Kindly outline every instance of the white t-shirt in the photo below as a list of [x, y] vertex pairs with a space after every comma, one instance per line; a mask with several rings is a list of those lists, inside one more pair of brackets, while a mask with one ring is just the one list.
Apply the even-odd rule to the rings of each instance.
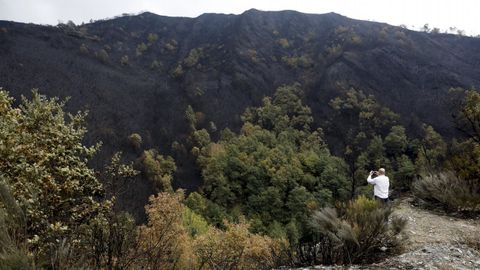
[[380, 198], [384, 199], [388, 198], [389, 192], [389, 179], [388, 177], [384, 175], [380, 175], [372, 179], [370, 174], [367, 179], [368, 183], [373, 184], [374, 186], [374, 195]]

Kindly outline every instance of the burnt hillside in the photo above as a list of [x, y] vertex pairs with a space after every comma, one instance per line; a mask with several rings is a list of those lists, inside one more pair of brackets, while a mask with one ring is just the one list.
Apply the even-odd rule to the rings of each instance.
[[[319, 127], [329, 114], [328, 101], [343, 90], [353, 87], [373, 95], [385, 105], [401, 115], [406, 126], [411, 126], [418, 122], [431, 123], [442, 135], [451, 136], [455, 131], [450, 120], [452, 102], [449, 98], [448, 89], [452, 87], [480, 87], [480, 39], [444, 34], [431, 34], [411, 31], [385, 24], [354, 20], [333, 13], [320, 15], [304, 14], [292, 11], [268, 12], [251, 10], [239, 15], [205, 14], [195, 18], [165, 17], [150, 13], [105, 20], [78, 26], [72, 25], [46, 26], [0, 21], [0, 86], [10, 91], [13, 96], [29, 95], [31, 88], [39, 88], [40, 92], [49, 96], [71, 97], [67, 107], [69, 111], [89, 110], [89, 142], [101, 140], [104, 144], [97, 166], [117, 150], [124, 150], [131, 159], [137, 154], [128, 144], [127, 136], [135, 131], [142, 135], [145, 148], [158, 147], [162, 153], [172, 153], [171, 145], [173, 141], [185, 142], [189, 129], [183, 115], [188, 104], [196, 111], [201, 126], [209, 126], [212, 121], [219, 131], [226, 127], [236, 129], [241, 124], [240, 116], [246, 107], [259, 104], [263, 97], [272, 94], [277, 86], [300, 81], [306, 92], [306, 103], [311, 107]], [[199, 178], [194, 170], [192, 157], [175, 156], [179, 169], [176, 185], [192, 189], [199, 185]], [[335, 151], [335, 134], [327, 134], [330, 140]], [[143, 191], [148, 194], [148, 185]]]

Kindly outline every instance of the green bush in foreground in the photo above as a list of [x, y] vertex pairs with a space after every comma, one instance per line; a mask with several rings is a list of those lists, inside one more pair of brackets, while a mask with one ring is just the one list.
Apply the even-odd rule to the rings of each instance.
[[356, 200], [352, 201], [338, 209], [327, 208], [314, 212], [310, 223], [314, 236], [314, 241], [299, 247], [298, 254], [298, 258], [301, 263], [316, 264], [337, 264], [368, 263], [376, 260], [382, 257], [399, 252], [402, 248], [402, 232], [406, 224], [405, 219], [392, 216], [392, 208], [389, 206], [383, 206], [373, 200], [360, 196]]
[[450, 211], [475, 212], [480, 210], [480, 194], [474, 190], [475, 187], [470, 187], [467, 181], [452, 172], [444, 172], [426, 176], [416, 181], [413, 185], [413, 191], [415, 196], [425, 202], [442, 206], [445, 210]]

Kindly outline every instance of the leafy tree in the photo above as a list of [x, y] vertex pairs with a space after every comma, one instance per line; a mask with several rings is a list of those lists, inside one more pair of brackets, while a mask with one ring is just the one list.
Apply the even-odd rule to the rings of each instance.
[[137, 161], [138, 166], [147, 178], [153, 183], [155, 188], [158, 192], [163, 191], [173, 191], [171, 184], [173, 174], [176, 170], [176, 166], [173, 158], [169, 156], [165, 157], [159, 154], [157, 150], [153, 149], [145, 150], [142, 155]]
[[[391, 129], [395, 125], [400, 117], [387, 108], [380, 105], [373, 96], [367, 96], [361, 91], [356, 90], [352, 88], [330, 101], [329, 105], [333, 109], [334, 113], [328, 124], [328, 132], [334, 134], [334, 136], [340, 140], [343, 151], [343, 156], [349, 166], [351, 186], [351, 197], [353, 197], [361, 184], [365, 185], [365, 176], [368, 171], [375, 167], [387, 167], [389, 161], [386, 156], [385, 149], [382, 137], [386, 136], [387, 131]], [[390, 149], [395, 135], [391, 134], [388, 141]], [[397, 133], [401, 133], [401, 128], [396, 128], [392, 130]]]
[[385, 145], [387, 154], [390, 156], [398, 157], [400, 155], [404, 153], [408, 145], [408, 141], [407, 136], [405, 132], [405, 128], [397, 125], [392, 127], [390, 132], [385, 138]]
[[187, 57], [183, 61], [186, 67], [191, 67], [195, 66], [203, 55], [203, 52], [201, 48], [195, 48], [191, 50], [190, 51]]
[[394, 181], [392, 185], [397, 187], [402, 190], [409, 190], [414, 179], [416, 174], [416, 170], [415, 165], [409, 157], [405, 155], [401, 155], [400, 157], [396, 158], [393, 163], [397, 165], [394, 172], [394, 178], [393, 176]]
[[196, 120], [195, 113], [191, 105], [188, 105], [186, 110], [185, 113], [185, 118], [187, 121], [191, 130], [194, 131], [196, 128]]
[[421, 174], [425, 174], [432, 173], [439, 170], [442, 163], [445, 158], [447, 149], [447, 145], [444, 141], [440, 134], [436, 132], [432, 126], [424, 125], [423, 128], [423, 137], [419, 143], [419, 149], [417, 158], [415, 162], [417, 167], [417, 171]]
[[341, 200], [347, 197], [348, 191], [345, 172], [346, 168], [342, 160], [332, 156], [323, 141], [321, 130], [312, 131], [310, 127], [313, 120], [310, 109], [302, 103], [303, 93], [299, 85], [279, 87], [273, 98], [264, 98], [262, 107], [248, 108], [242, 117], [244, 124], [239, 134], [223, 131], [220, 141], [210, 143], [201, 147], [198, 161], [204, 181], [203, 190], [207, 199], [219, 207], [227, 210], [232, 214], [233, 210], [239, 208], [250, 218], [256, 218], [255, 229], [265, 231], [276, 222], [284, 226], [293, 220], [298, 220], [299, 224], [306, 218], [309, 211], [324, 205], [333, 204], [335, 200]]
[[136, 150], [140, 149], [142, 142], [142, 137], [137, 133], [132, 133], [128, 138], [128, 139], [130, 143]]
[[458, 114], [454, 115], [457, 128], [477, 143], [480, 143], [480, 95], [477, 91], [472, 89], [473, 90], [466, 91], [466, 94], [463, 105]]
[[63, 111], [64, 102], [60, 102], [55, 98], [49, 99], [33, 91], [31, 100], [22, 97], [21, 105], [17, 108], [12, 107], [13, 99], [9, 97], [7, 92], [2, 90], [0, 94], [0, 120], [1, 124], [0, 133], [0, 170], [6, 182], [10, 187], [12, 194], [25, 216], [26, 225], [25, 237], [29, 244], [29, 249], [36, 254], [46, 254], [53, 248], [52, 243], [59, 242], [63, 239], [72, 237], [78, 224], [95, 217], [104, 208], [97, 200], [103, 193], [102, 186], [96, 178], [94, 171], [87, 166], [88, 159], [93, 156], [97, 150], [98, 146], [85, 147], [82, 143], [86, 130], [84, 126], [85, 113], [68, 114]]
[[186, 229], [189, 236], [193, 238], [203, 234], [207, 232], [209, 228], [209, 225], [205, 219], [200, 215], [196, 213], [189, 208], [185, 207], [182, 218], [183, 218], [183, 225]]
[[182, 203], [184, 196], [183, 191], [178, 191], [174, 193], [160, 193], [156, 196], [149, 197], [149, 204], [145, 207], [148, 218], [148, 224], [140, 226], [138, 238], [139, 246], [137, 252], [137, 265], [146, 269], [188, 269], [191, 262], [189, 256], [188, 234], [183, 224], [183, 215], [185, 206]]

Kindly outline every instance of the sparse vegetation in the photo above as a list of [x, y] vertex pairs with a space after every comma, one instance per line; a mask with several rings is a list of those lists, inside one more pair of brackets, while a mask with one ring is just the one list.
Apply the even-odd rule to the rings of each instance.
[[148, 48], [148, 47], [145, 43], [141, 42], [143, 43], [138, 44], [136, 48], [136, 54], [137, 56], [141, 56]]
[[278, 38], [277, 42], [282, 48], [287, 49], [290, 47], [290, 44], [288, 40], [289, 39], [283, 38], [279, 39]]
[[153, 33], [149, 33], [148, 38], [147, 37], [149, 45], [153, 45], [158, 39], [158, 37], [159, 39], [158, 34]]
[[103, 63], [107, 63], [109, 60], [109, 56], [108, 52], [104, 49], [100, 49], [102, 50], [96, 52], [95, 55], [97, 58], [98, 59]]
[[83, 42], [79, 49], [82, 54], [88, 54], [89, 52], [88, 48]]
[[203, 52], [201, 48], [195, 48], [191, 50], [188, 55], [183, 61], [186, 67], [192, 67], [196, 65], [203, 55]]
[[121, 65], [125, 65], [124, 66], [129, 64], [129, 59], [128, 55], [125, 55], [121, 57], [120, 61]]
[[150, 69], [154, 70], [159, 68], [161, 65], [159, 61], [155, 60], [154, 59], [150, 65]]
[[303, 56], [294, 56], [290, 57], [286, 56], [282, 57], [282, 61], [286, 63], [289, 67], [294, 68], [300, 68], [298, 67], [304, 68], [308, 68], [313, 66], [313, 61], [307, 56], [301, 55]]
[[175, 51], [177, 47], [177, 41], [173, 39], [171, 41], [165, 44], [165, 48], [169, 51]]
[[343, 49], [341, 45], [339, 44], [338, 44], [326, 48], [326, 54], [327, 54], [326, 58], [331, 60], [332, 61], [341, 56], [343, 52]]
[[177, 65], [171, 72], [171, 76], [174, 78], [180, 78], [184, 73], [184, 72], [183, 68], [181, 64]]
[[259, 61], [258, 56], [258, 54], [256, 50], [252, 49], [248, 49], [246, 54], [247, 54], [248, 59], [253, 62], [256, 63]]

